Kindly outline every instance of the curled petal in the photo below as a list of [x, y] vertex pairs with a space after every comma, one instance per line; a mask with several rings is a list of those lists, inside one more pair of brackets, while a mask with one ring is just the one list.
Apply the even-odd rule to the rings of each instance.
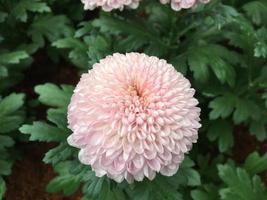
[[[198, 135], [200, 109], [196, 107], [198, 102], [193, 96], [195, 91], [191, 87], [190, 82], [164, 60], [137, 53], [129, 53], [125, 55], [117, 53], [107, 57], [94, 65], [92, 70], [82, 76], [74, 91], [68, 110], [68, 120], [69, 128], [74, 132], [66, 139], [70, 145], [80, 149], [78, 158], [83, 164], [90, 165], [99, 177], [106, 175], [110, 178], [118, 182], [125, 180], [130, 183], [134, 181], [141, 181], [146, 177], [152, 181], [158, 172], [167, 176], [173, 175], [178, 169], [186, 153], [191, 149], [193, 143], [197, 141]], [[101, 5], [107, 9], [113, 4], [117, 9], [121, 3], [111, 0], [107, 6], [104, 0]], [[93, 0], [86, 5], [94, 7]], [[127, 0], [124, 5], [130, 5], [131, 1]], [[176, 0], [177, 4], [182, 0]], [[188, 4], [193, 1], [187, 0]]]

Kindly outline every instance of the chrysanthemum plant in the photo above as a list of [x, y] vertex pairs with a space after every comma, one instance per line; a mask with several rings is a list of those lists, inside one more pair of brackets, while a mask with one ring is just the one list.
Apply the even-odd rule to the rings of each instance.
[[[99, 155], [105, 151], [103, 148], [117, 144], [117, 148], [122, 148], [123, 153], [128, 151], [115, 142], [118, 138], [108, 139], [99, 133], [112, 136], [114, 127], [123, 138], [122, 124], [116, 122], [124, 117], [114, 115], [111, 122], [110, 117], [120, 100], [114, 101], [113, 97], [123, 90], [139, 96], [141, 89], [133, 83], [132, 87], [125, 87], [121, 82], [126, 83], [128, 75], [132, 78], [131, 70], [126, 70], [130, 63], [145, 71], [138, 58], [129, 61], [123, 56], [117, 58], [116, 62], [109, 57], [97, 64], [89, 73], [84, 75], [77, 87], [66, 85], [43, 84], [35, 87], [35, 91], [39, 96], [39, 102], [49, 107], [47, 114], [47, 122], [35, 121], [31, 124], [21, 126], [20, 131], [25, 134], [30, 134], [30, 141], [60, 142], [58, 146], [46, 153], [44, 162], [53, 165], [58, 175], [46, 186], [49, 192], [62, 192], [69, 196], [81, 188], [84, 195], [82, 199], [172, 199], [215, 200], [219, 199], [252, 200], [263, 200], [267, 198], [267, 191], [257, 174], [267, 169], [267, 155], [260, 155], [256, 152], [249, 155], [244, 164], [235, 164], [232, 159], [232, 148], [234, 144], [233, 132], [236, 127], [243, 126], [260, 141], [266, 140], [266, 123], [267, 37], [266, 20], [267, 6], [265, 1], [231, 1], [236, 8], [215, 0], [206, 5], [202, 4], [195, 8], [178, 12], [153, 1], [142, 2], [136, 10], [115, 11], [110, 13], [100, 12], [99, 17], [92, 21], [81, 22], [77, 31], [72, 35], [54, 42], [53, 47], [70, 49], [68, 60], [77, 66], [82, 72], [86, 72], [103, 58], [114, 53], [139, 52], [165, 59], [189, 79], [196, 91], [196, 97], [200, 103], [202, 127], [199, 134], [199, 142], [195, 144], [189, 156], [187, 155], [182, 163], [178, 162], [172, 167], [180, 168], [168, 177], [157, 173], [150, 176], [150, 172], [161, 172], [163, 163], [150, 163], [149, 155], [140, 150], [140, 154], [146, 158], [142, 174], [134, 173], [132, 168], [125, 168], [116, 151], [111, 151], [109, 156], [114, 155], [114, 162]], [[166, 63], [159, 64], [157, 59], [150, 62], [143, 58], [145, 67], [154, 62], [153, 67], [161, 66], [159, 72], [146, 76], [153, 81], [153, 76], [158, 77], [165, 89], [170, 89], [170, 79], [163, 78], [167, 70], [163, 70]], [[132, 120], [138, 123], [148, 122], [149, 115], [139, 119], [137, 115], [132, 117], [126, 112], [128, 118], [124, 120], [125, 124]], [[185, 125], [192, 126], [193, 122], [183, 121], [193, 113], [189, 112], [181, 118], [177, 117], [178, 129]], [[158, 124], [169, 124], [168, 118], [154, 118]], [[142, 133], [135, 132], [130, 137], [142, 138]], [[98, 106], [110, 110], [105, 114]], [[175, 81], [171, 88], [179, 90]], [[127, 126], [127, 133], [136, 128]], [[217, 144], [218, 148], [211, 148], [209, 144]], [[184, 101], [184, 105], [194, 105], [188, 101]], [[112, 169], [111, 162], [119, 165]], [[98, 146], [106, 141], [105, 147]], [[171, 154], [175, 151], [170, 144]], [[183, 136], [190, 133], [181, 131]], [[184, 141], [180, 148], [189, 141]], [[155, 170], [149, 172], [148, 167]], [[168, 94], [175, 96], [176, 92]], [[169, 80], [164, 84], [164, 79]], [[191, 131], [196, 127], [195, 123]]]

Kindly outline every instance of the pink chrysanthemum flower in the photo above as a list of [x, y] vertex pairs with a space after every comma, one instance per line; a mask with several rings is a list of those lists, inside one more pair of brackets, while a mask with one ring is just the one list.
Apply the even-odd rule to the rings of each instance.
[[155, 177], [157, 171], [169, 177], [175, 174], [184, 158], [184, 154], [188, 152], [196, 141], [198, 136], [200, 108], [196, 107], [199, 102], [193, 97], [195, 90], [190, 87], [190, 82], [164, 60], [137, 53], [129, 53], [125, 55], [116, 53], [103, 59], [98, 63], [87, 73], [82, 75], [81, 79], [74, 91], [68, 110], [68, 123], [73, 132], [67, 140], [70, 145], [80, 148], [79, 160], [86, 165], [90, 165], [99, 177], [106, 175], [119, 183], [125, 179], [130, 183], [134, 180], [141, 181], [146, 177], [151, 180]]
[[124, 6], [126, 6], [130, 8], [134, 9], [138, 7], [139, 3], [142, 0], [81, 0], [84, 5], [84, 9], [87, 10], [92, 10], [96, 8], [97, 7], [103, 7], [101, 8], [105, 11], [110, 11], [114, 9], [118, 9], [123, 10]]
[[161, 0], [159, 1], [163, 4], [171, 3], [171, 6], [173, 10], [178, 11], [182, 9], [188, 9], [196, 6], [197, 4], [202, 3], [207, 3], [211, 0]]

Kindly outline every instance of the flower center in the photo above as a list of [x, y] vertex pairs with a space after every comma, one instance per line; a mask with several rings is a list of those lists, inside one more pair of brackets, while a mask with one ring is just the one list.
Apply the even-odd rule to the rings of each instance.
[[135, 97], [133, 96], [142, 97], [142, 95], [140, 91], [138, 89], [136, 85], [131, 86], [133, 85], [129, 86], [128, 91], [131, 97], [132, 96]]

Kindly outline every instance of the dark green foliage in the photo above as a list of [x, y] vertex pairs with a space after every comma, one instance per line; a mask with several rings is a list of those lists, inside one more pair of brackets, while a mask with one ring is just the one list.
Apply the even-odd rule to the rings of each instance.
[[[243, 140], [237, 140], [235, 136], [239, 129], [244, 130], [257, 139], [258, 146], [267, 139], [266, 125], [267, 120], [267, 0], [212, 0], [209, 4], [200, 6], [195, 9], [176, 12], [154, 0], [143, 1], [137, 10], [114, 11], [109, 13], [101, 11], [95, 13], [95, 19], [91, 19], [91, 11], [83, 11], [81, 1], [63, 0], [0, 0], [0, 97], [0, 169], [0, 199], [3, 199], [6, 188], [4, 177], [11, 173], [11, 166], [15, 158], [12, 154], [15, 142], [19, 139], [16, 134], [20, 129], [21, 136], [31, 141], [54, 142], [59, 144], [44, 155], [43, 161], [53, 166], [57, 174], [47, 186], [47, 192], [61, 192], [68, 197], [81, 188], [83, 195], [82, 200], [129, 200], [219, 200], [267, 200], [266, 188], [260, 178], [261, 173], [267, 171], [266, 154], [252, 153], [242, 162], [235, 162], [235, 150]], [[66, 139], [71, 132], [67, 127], [67, 109], [74, 86], [40, 82], [34, 89], [39, 99], [37, 101], [30, 91], [26, 96], [26, 105], [24, 94], [17, 94], [13, 91], [24, 91], [25, 70], [34, 70], [39, 64], [39, 53], [54, 64], [68, 63], [80, 73], [85, 72], [101, 59], [116, 52], [124, 53], [133, 51], [140, 52], [166, 59], [188, 78], [196, 90], [196, 96], [200, 102], [202, 126], [199, 136], [199, 141], [184, 161], [175, 175], [171, 177], [157, 175], [154, 181], [146, 180], [129, 184], [125, 182], [118, 184], [106, 177], [98, 178], [91, 169], [78, 161], [78, 150], [68, 145]], [[41, 105], [48, 109], [46, 117], [40, 118], [37, 106]], [[23, 105], [27, 106], [26, 120]], [[47, 63], [47, 68], [54, 68]]]
[[22, 107], [24, 103], [24, 95], [22, 94], [18, 94], [14, 93], [2, 98], [0, 96], [0, 199], [2, 199], [6, 190], [6, 186], [3, 175], [4, 176], [6, 176], [11, 174], [11, 169], [14, 159], [11, 155], [10, 150], [14, 145], [14, 141], [12, 137], [11, 138], [11, 133], [15, 131], [24, 121], [24, 113], [22, 109]]
[[262, 200], [266, 199], [267, 195], [267, 191], [263, 184], [258, 176], [256, 176], [250, 177], [246, 170], [239, 168], [235, 168], [228, 165], [219, 165], [218, 168], [220, 178], [222, 179], [226, 186], [225, 186], [219, 191], [221, 199], [224, 200], [257, 200]]

